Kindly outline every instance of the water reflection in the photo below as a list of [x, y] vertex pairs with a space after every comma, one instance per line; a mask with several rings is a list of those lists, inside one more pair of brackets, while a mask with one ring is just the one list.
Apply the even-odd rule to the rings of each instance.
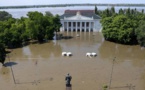
[[[73, 37], [73, 39], [69, 40], [74, 42], [69, 42], [70, 44], [71, 45], [75, 45], [73, 44], [77, 45], [75, 44], [87, 45], [87, 44], [92, 46], [93, 45], [101, 43], [103, 41], [102, 34], [101, 33], [93, 32], [63, 32], [63, 36], [69, 36]], [[77, 36], [78, 34], [79, 36], [80, 37]]]
[[132, 46], [126, 45], [116, 44], [112, 42], [104, 41], [101, 45], [99, 49], [100, 54], [99, 52], [101, 58], [104, 60], [105, 59], [110, 59], [114, 57], [117, 57], [118, 62], [119, 61], [123, 61], [121, 62], [126, 61], [130, 61], [134, 64], [133, 65], [137, 66], [142, 67], [145, 65], [145, 54], [144, 56], [145, 50], [141, 50], [140, 47], [141, 46], [135, 45], [137, 46]]
[[[57, 87], [52, 89], [54, 90], [58, 90], [60, 86], [62, 90], [63, 89], [64, 89], [65, 84], [64, 79], [64, 75], [68, 72], [69, 72], [75, 77], [72, 82], [73, 86], [73, 89], [78, 90], [82, 89], [82, 90], [97, 89], [101, 89], [103, 84], [105, 83], [106, 84], [110, 78], [110, 73], [112, 64], [112, 60], [115, 56], [116, 57], [116, 61], [114, 66], [112, 78], [112, 87], [119, 87], [126, 86], [126, 84], [131, 84], [136, 86], [135, 89], [140, 90], [145, 90], [144, 84], [145, 82], [144, 76], [145, 74], [145, 49], [141, 49], [140, 46], [130, 46], [118, 44], [106, 41], [104, 41], [102, 34], [97, 32], [62, 32], [63, 36], [69, 36], [73, 37], [69, 39], [64, 39], [58, 40], [48, 41], [48, 43], [36, 44], [31, 44], [25, 47], [21, 48], [14, 49], [10, 54], [10, 58], [11, 62], [17, 62], [18, 64], [13, 66], [13, 68], [17, 81], [18, 79], [21, 83], [30, 81], [31, 82], [35, 80], [40, 80], [40, 82], [43, 83], [43, 87], [41, 83], [39, 88], [43, 88], [44, 90], [44, 87], [48, 86], [48, 88], [53, 88], [47, 85], [51, 85], [50, 84], [54, 86], [57, 85]], [[96, 52], [97, 56], [93, 58], [89, 58], [85, 56], [86, 52]], [[61, 54], [63, 51], [70, 52], [72, 52], [73, 56], [71, 57], [62, 57]], [[118, 90], [121, 88], [116, 88], [114, 89]], [[45, 78], [46, 82], [43, 82]], [[33, 77], [28, 77], [31, 76]], [[33, 90], [35, 89], [30, 89]]]
[[[88, 6], [90, 7], [86, 6], [76, 6], [74, 7], [52, 7], [38, 8], [31, 8], [17, 9], [0, 9], [3, 11], [4, 10], [10, 13], [15, 18], [19, 18], [23, 16], [25, 17], [28, 12], [31, 11], [38, 11], [42, 13], [46, 13], [44, 12], [49, 11], [54, 15], [58, 14], [61, 15], [65, 12], [64, 11], [69, 9], [76, 10], [86, 10], [91, 9], [89, 10], [94, 10], [94, 6]], [[118, 12], [120, 8], [125, 9], [129, 8], [132, 9], [136, 8], [137, 10], [142, 11], [140, 10], [145, 9], [145, 7], [122, 7], [116, 6], [118, 7], [115, 7], [116, 12]], [[104, 10], [108, 8], [111, 8], [111, 6], [98, 6], [96, 7], [100, 10]]]
[[[62, 50], [66, 52], [68, 51], [74, 53], [72, 54], [76, 54], [75, 57], [78, 58], [81, 56], [79, 55], [84, 55], [80, 57], [84, 57], [87, 52], [96, 52], [98, 55], [98, 49], [101, 45], [102, 41], [103, 43], [102, 35], [101, 33], [95, 32], [63, 32], [63, 36], [70, 36], [74, 38], [70, 39], [67, 40], [65, 39], [60, 40], [59, 43], [62, 47], [64, 49]], [[77, 36], [78, 34], [79, 36], [79, 37]]]
[[51, 54], [52, 55], [55, 57], [58, 57], [62, 54], [59, 52], [62, 52], [61, 47], [59, 44], [59, 43], [51, 41], [47, 42], [49, 43], [38, 44], [34, 44], [27, 46], [29, 47], [29, 51], [27, 47], [26, 49], [24, 46], [23, 51], [26, 51], [22, 53], [25, 55], [25, 53], [30, 53], [31, 50], [31, 54], [27, 54], [31, 56], [31, 59], [33, 57], [37, 58], [38, 57], [45, 58], [49, 58]]
[[15, 50], [12, 51], [14, 52], [11, 52], [9, 56], [10, 56], [11, 60], [30, 60], [37, 59], [41, 59], [46, 58], [44, 59], [48, 58], [47, 59], [53, 56], [54, 57], [59, 57], [61, 56], [62, 48], [60, 44], [56, 41], [55, 42], [53, 41], [49, 41], [48, 43], [44, 43], [40, 44], [36, 43], [38, 44], [30, 44], [29, 46], [21, 47], [23, 48], [18, 48]]
[[22, 50], [24, 55], [31, 55], [31, 52], [29, 46], [25, 46], [27, 47], [23, 47]]

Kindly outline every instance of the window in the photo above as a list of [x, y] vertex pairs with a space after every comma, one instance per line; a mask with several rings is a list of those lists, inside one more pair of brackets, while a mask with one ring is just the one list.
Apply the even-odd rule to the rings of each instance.
[[77, 26], [79, 27], [80, 26], [80, 22], [77, 22]]
[[88, 23], [87, 21], [86, 26], [89, 27], [89, 22]]
[[86, 23], [82, 22], [82, 26], [84, 27], [85, 25], [84, 24]]
[[69, 27], [71, 27], [71, 22], [69, 22]]
[[73, 22], [73, 26], [75, 27], [76, 26], [76, 22]]

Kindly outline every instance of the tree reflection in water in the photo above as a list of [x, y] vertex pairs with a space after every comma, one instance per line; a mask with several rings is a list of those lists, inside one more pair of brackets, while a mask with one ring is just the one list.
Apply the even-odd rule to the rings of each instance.
[[39, 57], [44, 58], [49, 58], [51, 54], [52, 55], [55, 57], [57, 57], [61, 56], [62, 49], [60, 45], [58, 45], [60, 44], [56, 42], [54, 43], [53, 41], [49, 41], [48, 43], [37, 44], [33, 44], [29, 46], [30, 52], [31, 50], [31, 57], [37, 58], [41, 58]]

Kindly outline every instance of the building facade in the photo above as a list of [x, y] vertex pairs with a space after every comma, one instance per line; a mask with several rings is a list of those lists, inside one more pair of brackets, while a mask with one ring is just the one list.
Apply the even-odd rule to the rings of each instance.
[[100, 21], [101, 17], [95, 14], [94, 10], [65, 10], [65, 12], [62, 16], [61, 14], [60, 18], [62, 26], [60, 29], [60, 31], [73, 31], [80, 32], [78, 31], [83, 32], [93, 32], [91, 31], [95, 32], [95, 31], [97, 32], [101, 30], [101, 26]]

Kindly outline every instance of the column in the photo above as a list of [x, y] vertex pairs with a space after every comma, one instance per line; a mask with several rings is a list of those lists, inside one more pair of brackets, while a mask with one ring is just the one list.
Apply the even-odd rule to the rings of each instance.
[[77, 26], [78, 26], [76, 21], [76, 33], [77, 31]]
[[89, 33], [91, 29], [91, 22], [89, 22]]
[[67, 33], [69, 29], [68, 27], [69, 27], [68, 23], [69, 25], [69, 22], [67, 22]]
[[65, 25], [63, 21], [62, 24], [63, 28], [62, 26], [63, 32], [65, 28]]
[[60, 31], [64, 31], [64, 22], [61, 22], [62, 26], [62, 30]]
[[84, 29], [86, 33], [86, 22], [84, 22], [85, 26], [84, 24]]
[[71, 36], [73, 36], [73, 22], [71, 20]]
[[94, 22], [92, 22], [92, 28], [94, 32]]
[[64, 22], [64, 32], [66, 27], [66, 22]]
[[67, 36], [69, 36], [68, 33], [68, 29], [69, 25], [68, 21], [66, 22], [67, 26], [66, 24], [67, 28]]
[[93, 23], [93, 31], [97, 30], [95, 28], [95, 20]]
[[82, 22], [80, 22], [80, 32], [82, 32]]
[[71, 22], [71, 33], [73, 30], [73, 22]]

